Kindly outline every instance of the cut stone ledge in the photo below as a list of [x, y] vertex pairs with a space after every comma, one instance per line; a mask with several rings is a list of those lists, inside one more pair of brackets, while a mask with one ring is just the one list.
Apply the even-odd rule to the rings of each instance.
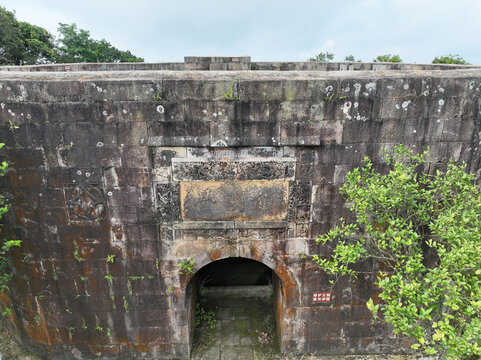
[[206, 298], [214, 298], [216, 299], [220, 297], [225, 298], [247, 298], [268, 297], [272, 296], [273, 292], [272, 286], [268, 285], [252, 285], [250, 286], [226, 286], [204, 287], [200, 287], [200, 293], [201, 297]]
[[173, 224], [174, 229], [188, 230], [203, 229], [284, 229], [288, 227], [288, 222], [282, 221], [264, 221], [266, 222], [258, 221], [192, 221], [188, 222], [182, 222]]

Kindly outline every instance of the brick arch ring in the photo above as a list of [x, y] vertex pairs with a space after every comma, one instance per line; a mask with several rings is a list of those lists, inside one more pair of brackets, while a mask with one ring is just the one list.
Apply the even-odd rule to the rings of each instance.
[[252, 250], [249, 246], [241, 245], [235, 252], [229, 251], [224, 252], [223, 249], [204, 251], [200, 253], [195, 257], [194, 256], [196, 272], [181, 278], [181, 285], [184, 290], [191, 280], [200, 269], [209, 264], [219, 260], [231, 257], [240, 257], [260, 262], [271, 269], [278, 277], [281, 280], [283, 296], [287, 307], [295, 307], [299, 305], [300, 297], [298, 283], [292, 272], [282, 260], [274, 256], [272, 253], [263, 251], [256, 248]]

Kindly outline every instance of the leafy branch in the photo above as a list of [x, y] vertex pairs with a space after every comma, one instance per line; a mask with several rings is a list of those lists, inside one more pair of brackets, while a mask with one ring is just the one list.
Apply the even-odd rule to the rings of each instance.
[[464, 172], [464, 168], [451, 162], [445, 173], [438, 172], [431, 176], [419, 171], [428, 152], [414, 154], [401, 145], [395, 148], [392, 156], [385, 153], [385, 161], [390, 168], [389, 172], [382, 174], [375, 172], [371, 161], [366, 157], [363, 166], [350, 172], [341, 190], [356, 217], [353, 223], [347, 224], [343, 221], [337, 226], [318, 238], [318, 242], [330, 248], [332, 253], [327, 257], [313, 256], [314, 261], [326, 272], [338, 278], [345, 275], [356, 277], [358, 273], [352, 265], [371, 259], [375, 260], [380, 267], [375, 282], [380, 290], [379, 300], [370, 299], [366, 305], [374, 315], [392, 325], [396, 334], [402, 334], [415, 340], [411, 347], [428, 355], [436, 355], [448, 359], [476, 359], [481, 355], [481, 257], [481, 194], [474, 182], [474, 176]]

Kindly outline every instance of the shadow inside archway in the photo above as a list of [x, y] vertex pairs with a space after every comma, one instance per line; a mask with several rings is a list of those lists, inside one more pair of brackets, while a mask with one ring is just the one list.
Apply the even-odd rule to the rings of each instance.
[[193, 324], [191, 328], [192, 354], [192, 359], [273, 359], [279, 352], [279, 341], [278, 324], [282, 307], [278, 303], [282, 297], [282, 284], [275, 272], [265, 265], [257, 261], [244, 258], [226, 258], [206, 265], [196, 273], [189, 283], [191, 300], [191, 315]]

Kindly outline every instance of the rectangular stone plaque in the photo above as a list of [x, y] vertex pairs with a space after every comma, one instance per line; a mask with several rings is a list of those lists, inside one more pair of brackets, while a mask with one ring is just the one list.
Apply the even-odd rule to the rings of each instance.
[[289, 186], [289, 181], [181, 181], [180, 186], [181, 213], [183, 221], [277, 221], [286, 219], [288, 210]]

